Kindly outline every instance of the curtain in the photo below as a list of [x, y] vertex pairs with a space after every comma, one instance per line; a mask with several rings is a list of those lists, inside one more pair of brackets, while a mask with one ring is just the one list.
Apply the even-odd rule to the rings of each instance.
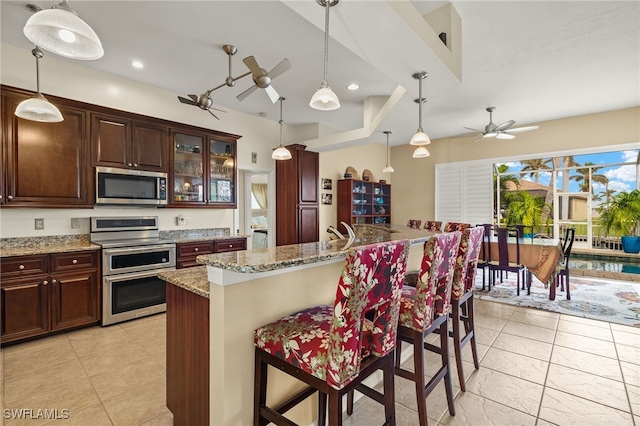
[[264, 184], [252, 183], [252, 192], [261, 209], [268, 209], [268, 185]]

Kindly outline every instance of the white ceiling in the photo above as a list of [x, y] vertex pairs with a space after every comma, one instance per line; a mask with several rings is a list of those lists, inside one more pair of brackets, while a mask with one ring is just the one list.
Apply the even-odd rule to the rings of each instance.
[[[233, 58], [233, 76], [248, 71], [241, 58], [252, 55], [268, 71], [286, 57], [293, 67], [272, 82], [274, 87], [284, 98], [284, 119], [287, 124], [297, 126], [319, 123], [343, 132], [363, 127], [363, 102], [367, 97], [406, 92], [378, 126], [342, 145], [317, 144], [316, 150], [374, 142], [384, 143], [383, 130], [392, 130], [391, 145], [406, 144], [418, 126], [418, 83], [410, 76], [421, 69], [428, 72], [423, 94], [429, 99], [423, 110], [423, 127], [432, 139], [465, 133], [463, 126], [481, 128], [488, 123], [487, 106], [495, 106], [494, 123], [516, 120], [516, 127], [548, 120], [640, 105], [640, 1], [452, 1], [462, 21], [462, 81], [458, 81], [404, 22], [387, 1], [341, 0], [330, 12], [329, 82], [343, 105], [336, 111], [315, 111], [307, 105], [323, 78], [324, 11], [314, 0], [295, 1], [70, 1], [70, 6], [99, 33], [105, 52], [104, 58], [81, 64], [168, 90], [178, 95], [199, 94], [224, 82], [228, 72], [227, 56], [221, 49], [222, 44], [234, 44], [239, 51]], [[213, 92], [215, 106], [253, 114], [266, 113], [266, 119], [279, 120], [279, 110], [260, 89], [241, 102], [235, 97], [253, 84], [247, 76], [231, 88], [225, 87]], [[48, 9], [55, 1], [4, 1], [0, 2], [1, 42], [29, 50], [33, 47], [21, 31], [30, 13], [25, 7], [28, 2]], [[427, 12], [448, 2], [412, 1], [419, 14]], [[145, 70], [135, 70], [129, 65], [134, 58], [144, 62]], [[350, 82], [357, 82], [361, 89], [352, 93], [345, 88]], [[196, 113], [207, 113], [177, 102], [175, 108], [193, 108]]]

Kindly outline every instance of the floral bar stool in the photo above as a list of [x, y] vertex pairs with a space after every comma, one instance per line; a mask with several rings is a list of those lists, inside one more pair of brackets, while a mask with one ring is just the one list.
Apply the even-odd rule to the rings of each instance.
[[409, 219], [407, 225], [409, 228], [416, 229], [420, 229], [422, 221], [421, 220], [413, 219]]
[[440, 232], [442, 227], [442, 221], [434, 221], [428, 220], [426, 221], [425, 222], [424, 229], [427, 230], [435, 232]]
[[[270, 422], [280, 425], [294, 424], [283, 414], [317, 391], [319, 395], [318, 425], [325, 425], [327, 397], [329, 426], [342, 425], [342, 396], [355, 388], [367, 377], [382, 368], [384, 380], [384, 395], [370, 388], [366, 395], [385, 405], [385, 424], [395, 425], [395, 407], [393, 369], [393, 355], [396, 342], [396, 329], [399, 312], [399, 304], [406, 271], [406, 262], [409, 244], [407, 239], [390, 243], [375, 244], [348, 251], [342, 273], [339, 280], [334, 305], [315, 306], [287, 316], [257, 329], [254, 334], [255, 364], [254, 426], [264, 425]], [[278, 406], [273, 408], [266, 405], [267, 373], [268, 364], [310, 385]], [[364, 329], [367, 341], [362, 338]]]
[[[470, 342], [475, 369], [479, 369], [479, 364], [476, 344], [474, 314], [474, 296], [475, 280], [478, 267], [478, 260], [483, 243], [484, 227], [474, 227], [464, 231], [460, 242], [454, 274], [451, 298], [451, 317], [453, 325], [451, 334], [453, 342], [459, 380], [461, 390], [466, 392], [463, 370], [463, 365], [461, 351], [464, 346]], [[460, 321], [464, 323], [465, 334], [461, 338]]]
[[[422, 426], [427, 425], [426, 398], [437, 385], [440, 380], [444, 380], [450, 415], [455, 415], [449, 360], [448, 339], [448, 321], [450, 310], [453, 276], [461, 235], [458, 231], [434, 235], [425, 243], [423, 257], [416, 287], [404, 286], [402, 292], [398, 330], [398, 339], [396, 353], [395, 374], [415, 382], [419, 421]], [[434, 376], [425, 385], [424, 349], [441, 355], [442, 365]], [[414, 372], [402, 368], [400, 363], [401, 359], [401, 350], [403, 341], [413, 345]], [[433, 332], [438, 332], [440, 336], [440, 347], [424, 342], [425, 337]]]
[[458, 231], [462, 232], [472, 226], [468, 223], [452, 222], [448, 222], [444, 225], [443, 232], [449, 232]]

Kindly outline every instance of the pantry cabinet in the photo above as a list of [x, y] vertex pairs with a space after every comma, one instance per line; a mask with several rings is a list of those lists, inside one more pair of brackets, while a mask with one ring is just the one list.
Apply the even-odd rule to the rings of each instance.
[[100, 319], [99, 302], [99, 258], [97, 250], [74, 252], [11, 257], [3, 258], [0, 264], [0, 289], [3, 310], [0, 314], [1, 328], [0, 336], [3, 344], [90, 324], [97, 324]]
[[94, 180], [90, 165], [90, 150], [87, 142], [88, 124], [88, 111], [78, 108], [75, 102], [49, 96], [49, 100], [57, 106], [65, 120], [58, 123], [46, 123], [27, 120], [15, 116], [14, 112], [19, 103], [31, 97], [33, 93], [3, 86], [1, 95], [2, 115], [2, 139], [0, 143], [2, 174], [0, 181], [0, 204], [4, 207], [92, 207], [94, 203], [93, 185]]

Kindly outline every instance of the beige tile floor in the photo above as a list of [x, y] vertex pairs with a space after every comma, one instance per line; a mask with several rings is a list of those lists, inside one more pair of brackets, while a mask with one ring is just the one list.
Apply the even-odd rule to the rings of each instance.
[[[432, 425], [640, 425], [640, 329], [488, 301], [476, 301], [478, 348], [481, 359], [481, 370], [474, 370], [468, 345], [464, 350], [467, 392], [460, 392], [456, 372], [453, 376], [456, 416], [450, 416], [447, 410], [444, 388], [441, 383], [427, 399], [428, 416]], [[21, 408], [69, 410], [69, 419], [53, 421], [65, 425], [172, 425], [172, 415], [165, 405], [165, 314], [103, 328], [95, 327], [7, 347], [0, 351], [3, 424], [47, 424], [43, 419], [29, 420], [6, 419], [5, 409]], [[416, 426], [418, 421], [413, 383], [396, 376], [397, 426]], [[376, 402], [363, 398], [356, 402], [354, 415], [345, 419], [345, 426], [368, 426], [382, 422], [383, 410]], [[438, 355], [426, 354], [427, 366], [434, 366], [439, 360]]]

